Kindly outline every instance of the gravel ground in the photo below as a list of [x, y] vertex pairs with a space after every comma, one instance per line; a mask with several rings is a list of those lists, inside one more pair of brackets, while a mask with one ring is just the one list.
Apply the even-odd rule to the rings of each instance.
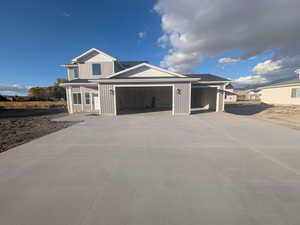
[[19, 111], [11, 110], [1, 111], [0, 116], [0, 153], [8, 150], [9, 149], [22, 144], [56, 131], [63, 129], [72, 125], [77, 122], [63, 121], [52, 121], [52, 119], [67, 115], [61, 110], [56, 109], [52, 110], [50, 109], [48, 110], [17, 110]]
[[266, 120], [272, 122], [292, 128], [300, 131], [300, 106], [294, 105], [270, 105], [258, 102], [238, 102], [240, 103], [228, 104], [226, 106], [226, 111], [233, 114], [251, 116], [257, 119]]

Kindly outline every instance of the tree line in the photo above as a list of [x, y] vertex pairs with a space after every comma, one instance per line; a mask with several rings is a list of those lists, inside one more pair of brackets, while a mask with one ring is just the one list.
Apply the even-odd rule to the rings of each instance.
[[65, 100], [66, 99], [66, 95], [65, 88], [64, 88], [58, 85], [61, 83], [67, 82], [66, 81], [66, 79], [62, 78], [57, 78], [55, 83], [51, 86], [45, 87], [33, 87], [29, 89], [28, 94], [31, 100], [53, 101]]

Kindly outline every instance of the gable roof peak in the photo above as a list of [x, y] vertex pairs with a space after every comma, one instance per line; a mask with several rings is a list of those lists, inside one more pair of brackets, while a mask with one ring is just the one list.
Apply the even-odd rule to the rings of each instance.
[[109, 77], [107, 78], [111, 78], [116, 77], [122, 74], [136, 69], [142, 67], [147, 67], [151, 69], [158, 70], [158, 71], [167, 73], [176, 77], [187, 77], [187, 76], [173, 72], [169, 71], [159, 67], [153, 65], [146, 62], [142, 62], [144, 63], [137, 64], [136, 66], [130, 67], [124, 70], [122, 70], [118, 72], [113, 74]]
[[81, 58], [87, 55], [92, 53], [93, 52], [98, 52], [96, 53], [101, 54], [112, 59], [113, 60], [117, 60], [117, 59], [103, 52], [96, 48], [92, 48], [86, 51], [80, 55], [72, 59], [72, 62], [76, 62], [77, 61]]

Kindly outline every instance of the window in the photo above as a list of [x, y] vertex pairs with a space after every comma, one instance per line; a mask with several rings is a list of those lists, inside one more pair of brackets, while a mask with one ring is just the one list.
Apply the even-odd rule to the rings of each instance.
[[294, 98], [300, 98], [300, 88], [292, 88], [292, 90], [291, 97]]
[[85, 93], [85, 102], [88, 106], [90, 103], [90, 93]]
[[95, 75], [101, 75], [101, 64], [92, 64], [92, 74]]
[[76, 68], [74, 68], [74, 78], [79, 78], [79, 70], [76, 66]]
[[81, 93], [73, 93], [73, 104], [77, 105], [80, 104], [81, 104]]

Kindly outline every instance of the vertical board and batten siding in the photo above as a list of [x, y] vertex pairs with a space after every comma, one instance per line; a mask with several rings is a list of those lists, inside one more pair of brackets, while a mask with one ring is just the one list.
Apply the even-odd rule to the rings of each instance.
[[100, 114], [105, 115], [115, 115], [116, 110], [115, 107], [115, 92], [112, 94], [110, 90], [113, 90], [114, 92], [114, 85], [110, 84], [99, 84], [100, 105]]
[[[191, 92], [190, 93], [191, 89], [190, 83], [178, 83], [174, 84], [174, 91], [173, 89], [174, 95], [174, 115], [178, 115], [183, 114], [187, 115], [190, 114], [190, 110]], [[179, 94], [177, 93], [177, 89], [181, 89], [181, 93]]]

